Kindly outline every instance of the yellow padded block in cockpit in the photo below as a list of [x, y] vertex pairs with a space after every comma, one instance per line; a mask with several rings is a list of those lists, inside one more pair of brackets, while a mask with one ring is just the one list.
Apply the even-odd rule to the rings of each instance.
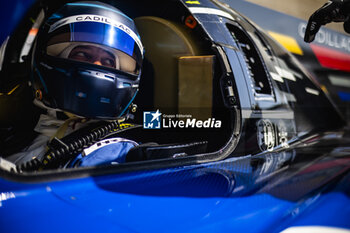
[[193, 38], [191, 30], [187, 28], [182, 24], [161, 18], [150, 16], [138, 17], [134, 20], [140, 35], [145, 49], [145, 57], [152, 65], [154, 73], [154, 91], [153, 95], [155, 109], [168, 110], [171, 112], [176, 113], [178, 106], [178, 58], [184, 56], [194, 56], [199, 55], [200, 51], [198, 47], [198, 41]]

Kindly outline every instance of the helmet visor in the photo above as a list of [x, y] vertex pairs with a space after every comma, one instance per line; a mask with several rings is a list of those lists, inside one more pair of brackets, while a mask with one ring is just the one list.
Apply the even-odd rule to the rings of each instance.
[[62, 26], [50, 33], [50, 36], [47, 44], [46, 51], [48, 55], [92, 63], [134, 74], [138, 74], [142, 63], [142, 45], [137, 43], [134, 38], [123, 29], [112, 25], [96, 22], [75, 22]]

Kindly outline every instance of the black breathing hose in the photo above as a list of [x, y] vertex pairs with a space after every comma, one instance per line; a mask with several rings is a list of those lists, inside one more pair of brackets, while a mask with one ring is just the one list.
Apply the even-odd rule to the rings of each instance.
[[109, 134], [117, 131], [121, 128], [117, 121], [112, 121], [105, 125], [91, 131], [66, 144], [65, 142], [65, 138], [62, 138], [62, 140], [55, 138], [49, 143], [49, 151], [45, 155], [42, 160], [36, 158], [24, 163], [16, 166], [18, 172], [23, 172], [36, 171], [50, 168], [54, 168], [58, 167], [63, 163], [70, 159], [75, 155], [82, 152], [86, 148], [90, 146], [101, 139], [105, 137]]

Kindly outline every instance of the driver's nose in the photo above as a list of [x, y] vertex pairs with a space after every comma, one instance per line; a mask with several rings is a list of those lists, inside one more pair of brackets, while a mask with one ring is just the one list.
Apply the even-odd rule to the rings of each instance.
[[101, 67], [102, 63], [98, 60], [94, 62], [93, 63], [93, 64], [100, 65]]

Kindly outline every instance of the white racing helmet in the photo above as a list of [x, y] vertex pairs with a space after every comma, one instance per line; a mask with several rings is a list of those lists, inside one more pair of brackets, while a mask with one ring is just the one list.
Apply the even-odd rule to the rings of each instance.
[[34, 88], [37, 96], [47, 107], [54, 108], [73, 113], [80, 116], [102, 119], [113, 119], [123, 116], [127, 111], [138, 90], [143, 56], [143, 48], [137, 31], [134, 22], [122, 12], [112, 6], [98, 2], [85, 2], [67, 3], [53, 15], [49, 17], [39, 31], [33, 55], [32, 63]]

